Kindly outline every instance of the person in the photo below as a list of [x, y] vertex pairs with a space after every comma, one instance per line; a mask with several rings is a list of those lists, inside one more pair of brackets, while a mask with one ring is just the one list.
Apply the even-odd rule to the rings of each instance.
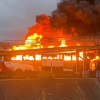
[[4, 61], [1, 62], [2, 67], [2, 71], [0, 72], [6, 72], [8, 69], [6, 66]]
[[8, 69], [4, 61], [4, 58], [2, 57], [0, 57], [0, 62], [1, 68], [1, 72], [6, 72]]
[[96, 78], [100, 78], [100, 59], [97, 63], [96, 68]]

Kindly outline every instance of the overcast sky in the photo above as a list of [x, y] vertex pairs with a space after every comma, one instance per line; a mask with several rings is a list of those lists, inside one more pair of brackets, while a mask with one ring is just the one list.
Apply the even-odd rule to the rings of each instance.
[[57, 5], [57, 2], [60, 0], [1, 0], [0, 3], [0, 41], [9, 40], [20, 40], [24, 39], [24, 36], [27, 32], [28, 27], [32, 26], [35, 22], [35, 19], [36, 15], [45, 14], [46, 14], [50, 15], [52, 11], [56, 9]]

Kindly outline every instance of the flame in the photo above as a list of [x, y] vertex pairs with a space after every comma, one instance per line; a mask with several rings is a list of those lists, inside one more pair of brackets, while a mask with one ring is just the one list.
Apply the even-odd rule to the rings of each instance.
[[33, 45], [31, 44], [36, 44], [37, 48], [40, 44], [41, 46], [40, 41], [42, 39], [42, 35], [38, 35], [37, 33], [32, 34], [34, 35], [29, 36], [25, 42], [25, 45], [31, 47]]
[[11, 60], [14, 60], [12, 61], [17, 60], [21, 61], [24, 60], [34, 60], [34, 57], [32, 56], [27, 55], [23, 56], [24, 55], [16, 55], [16, 56], [11, 58]]
[[80, 43], [75, 44], [78, 46], [80, 46]]
[[100, 59], [99, 55], [98, 57], [97, 55], [95, 58], [90, 61], [95, 61]]
[[42, 35], [37, 35], [39, 34], [35, 33], [34, 34], [28, 37], [25, 42], [25, 45], [15, 46], [14, 45], [13, 50], [21, 50], [32, 49], [36, 49], [43, 48], [43, 47], [40, 42], [41, 38], [42, 40]]
[[17, 55], [16, 57], [12, 57], [11, 60], [21, 60], [22, 61], [23, 60], [22, 55]]
[[[67, 61], [71, 60], [69, 61], [74, 60], [76, 61], [76, 55], [72, 55], [72, 56], [73, 57], [64, 55], [64, 60]], [[81, 58], [78, 59], [81, 60], [82, 60], [83, 56], [83, 52], [80, 52], [79, 55]]]
[[71, 56], [65, 56], [64, 54], [64, 60], [66, 61], [67, 59], [67, 61], [71, 60]]
[[67, 47], [67, 44], [65, 39], [63, 39], [62, 38], [61, 43], [59, 47]]
[[91, 71], [95, 71], [96, 69], [96, 63], [93, 61], [91, 61], [90, 68]]
[[100, 59], [99, 55], [98, 57], [97, 55], [95, 58], [91, 60], [91, 63], [90, 70], [95, 71], [96, 69], [96, 64]]
[[[33, 49], [37, 49], [44, 48], [44, 47], [41, 43], [41, 39], [44, 37], [41, 35], [36, 34], [38, 33], [34, 33], [34, 34], [28, 37], [25, 42], [25, 45], [13, 46], [13, 50], [22, 50]], [[65, 39], [61, 39], [60, 42], [59, 46], [57, 47], [67, 47], [67, 44]], [[56, 47], [56, 45], [48, 45], [47, 48], [52, 48]], [[57, 42], [58, 42], [58, 41], [57, 40]]]
[[[41, 61], [43, 59], [52, 59], [50, 60], [57, 59], [61, 59], [65, 61], [74, 60], [76, 60], [76, 55], [72, 55], [72, 57], [67, 55], [58, 54], [57, 56], [53, 57], [52, 56], [46, 57], [47, 56], [44, 57], [43, 55], [43, 58], [41, 54], [36, 54], [34, 57], [29, 55], [23, 55], [25, 56], [21, 55], [16, 55], [16, 56], [11, 58], [11, 60], [21, 60], [19, 61], [24, 60], [40, 60]], [[80, 56], [82, 57], [78, 59], [81, 60], [82, 60], [83, 56], [83, 52], [81, 52], [80, 51], [79, 56]], [[63, 58], [63, 56], [64, 56], [64, 57]]]
[[25, 60], [34, 60], [34, 57], [32, 56], [27, 55], [22, 58]]
[[[77, 37], [74, 26], [70, 31], [68, 37], [66, 35], [66, 31], [62, 28], [58, 28], [60, 29], [52, 27], [51, 22], [51, 20], [49, 16], [42, 14], [44, 15], [40, 15], [36, 17], [36, 24], [28, 29], [28, 34], [26, 34], [25, 44], [24, 45], [14, 46], [13, 46], [12, 50], [22, 50], [33, 49], [48, 48], [62, 47], [66, 47], [68, 46], [67, 41], [71, 40], [70, 41], [74, 38], [71, 36], [73, 36]], [[81, 44], [74, 44], [79, 46]], [[73, 45], [72, 43], [71, 45]]]
[[35, 58], [35, 60], [41, 60], [41, 55], [36, 55]]

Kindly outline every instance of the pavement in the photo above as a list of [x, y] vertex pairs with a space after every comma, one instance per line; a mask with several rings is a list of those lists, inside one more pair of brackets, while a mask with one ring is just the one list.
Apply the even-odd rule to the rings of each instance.
[[0, 100], [100, 100], [100, 80], [94, 78], [88, 79], [77, 79], [71, 78], [67, 79], [1, 79], [0, 82]]

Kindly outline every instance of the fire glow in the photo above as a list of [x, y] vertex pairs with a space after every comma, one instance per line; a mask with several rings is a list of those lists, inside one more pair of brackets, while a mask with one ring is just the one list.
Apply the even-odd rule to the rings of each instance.
[[[48, 16], [43, 14], [36, 17], [36, 24], [28, 28], [28, 32], [25, 37], [25, 43], [22, 45], [17, 46], [13, 46], [12, 50], [24, 50], [33, 49], [52, 48], [59, 47], [59, 48], [71, 46], [85, 46], [85, 44], [83, 42], [79, 41], [77, 41], [76, 37], [81, 36], [85, 36], [89, 35], [90, 36], [94, 34], [100, 30], [100, 28], [98, 27], [100, 24], [100, 10], [99, 8], [100, 2], [99, 0], [95, 0], [93, 4], [90, 2], [88, 2], [88, 0], [84, 2], [84, 0], [60, 0], [62, 1], [58, 3], [57, 8], [56, 10], [52, 12], [51, 16]], [[35, 54], [34, 56], [32, 55], [27, 54], [25, 55], [17, 55], [12, 57], [11, 60], [14, 61], [28, 61], [26, 60], [33, 61], [41, 61], [45, 59], [54, 61], [53, 60], [57, 59], [58, 61], [61, 60], [65, 62], [69, 62], [71, 61], [76, 62], [78, 59], [80, 63], [81, 62], [84, 60], [83, 57], [83, 52], [80, 51], [79, 55], [77, 56], [75, 51], [70, 52], [72, 53], [62, 54], [56, 54], [56, 56], [43, 56], [43, 54]], [[99, 56], [95, 56], [95, 58], [89, 56], [88, 55], [86, 59], [90, 61], [91, 65], [91, 68], [89, 69], [95, 70], [96, 64], [94, 63], [98, 60], [100, 60], [100, 58]], [[96, 52], [92, 53], [95, 54], [95, 53]], [[86, 45], [88, 44], [87, 42]], [[93, 5], [94, 4], [96, 5]], [[94, 20], [95, 19], [97, 20]]]
[[69, 41], [73, 40], [73, 37], [76, 36], [77, 36], [77, 34], [75, 29], [73, 26], [70, 30], [70, 33], [69, 31], [67, 36], [65, 29], [61, 28], [57, 29], [59, 28], [54, 28], [52, 25], [51, 20], [49, 16], [42, 14], [44, 15], [40, 15], [36, 17], [36, 24], [32, 26], [29, 28], [28, 29], [28, 33], [26, 35], [25, 39], [25, 43], [24, 45], [14, 46], [13, 46], [12, 50], [22, 50], [33, 49], [48, 48], [63, 47], [65, 47], [73, 45], [78, 45], [76, 44], [81, 45], [79, 44], [74, 42], [74, 44], [70, 44], [70, 45], [66, 42]]
[[[38, 49], [46, 47], [41, 44], [41, 40], [43, 36], [41, 35], [36, 34], [38, 33], [34, 33], [34, 34], [28, 37], [25, 41], [25, 45], [15, 46], [13, 46], [13, 50], [21, 50], [34, 49]], [[67, 45], [66, 40], [62, 38], [60, 41], [58, 48], [59, 47], [67, 47]], [[58, 46], [50, 45], [49, 45], [45, 48], [53, 48]]]
[[[11, 60], [14, 60], [12, 61], [16, 60], [20, 61], [25, 60], [23, 61], [28, 60], [33, 60], [31, 61], [35, 60], [40, 61], [43, 59], [51, 59], [49, 60], [57, 59], [61, 59], [65, 61], [71, 61], [71, 60], [75, 61], [76, 59], [76, 55], [69, 56], [67, 55], [58, 54], [57, 56], [53, 57], [52, 56], [46, 57], [47, 56], [42, 57], [42, 55], [38, 54], [34, 55], [36, 56], [23, 55], [25, 56], [21, 55], [16, 55], [16, 56], [11, 58]], [[82, 57], [78, 59], [81, 60], [82, 60], [83, 56], [83, 52], [80, 52], [79, 56]], [[63, 57], [62, 58], [62, 56], [63, 56]]]
[[[60, 47], [76, 46], [80, 46], [82, 45], [79, 41], [78, 43], [74, 41], [74, 44], [72, 41], [79, 35], [85, 35], [90, 34], [90, 36], [93, 30], [93, 33], [95, 28], [96, 32], [97, 31], [99, 27], [100, 13], [99, 7], [100, 3], [95, 3], [95, 6], [90, 3], [86, 2], [86, 4], [81, 2], [77, 2], [74, 0], [61, 0], [60, 4], [59, 2], [56, 10], [52, 12], [52, 16], [48, 16], [43, 14], [36, 17], [36, 24], [28, 28], [28, 32], [26, 35], [25, 39], [25, 43], [22, 45], [17, 46], [13, 46], [12, 50], [25, 50], [32, 49], [51, 48]], [[70, 60], [76, 61], [77, 59], [77, 58], [75, 54], [69, 55], [58, 54], [54, 57], [50, 56], [42, 56], [41, 54], [37, 54], [33, 56], [31, 55], [16, 55], [16, 56], [11, 58], [11, 60], [16, 61], [16, 60], [21, 61], [30, 60], [34, 61], [35, 60], [40, 61], [43, 59], [52, 59], [50, 60], [56, 59], [60, 59], [66, 61], [72, 61]], [[99, 60], [100, 59], [97, 55], [94, 59], [90, 59], [89, 57], [86, 58], [91, 60], [92, 69], [94, 69], [95, 64], [94, 63], [95, 60]], [[83, 59], [83, 52], [80, 52], [79, 55], [79, 61], [82, 61]], [[71, 41], [71, 43], [68, 43], [68, 41]], [[97, 20], [92, 20], [95, 18]], [[95, 27], [93, 26], [97, 26], [97, 27], [93, 28]], [[98, 2], [100, 1], [98, 0], [97, 0]], [[93, 13], [96, 12], [98, 13]], [[87, 27], [84, 27], [85, 26]], [[66, 38], [67, 37], [69, 38]]]

